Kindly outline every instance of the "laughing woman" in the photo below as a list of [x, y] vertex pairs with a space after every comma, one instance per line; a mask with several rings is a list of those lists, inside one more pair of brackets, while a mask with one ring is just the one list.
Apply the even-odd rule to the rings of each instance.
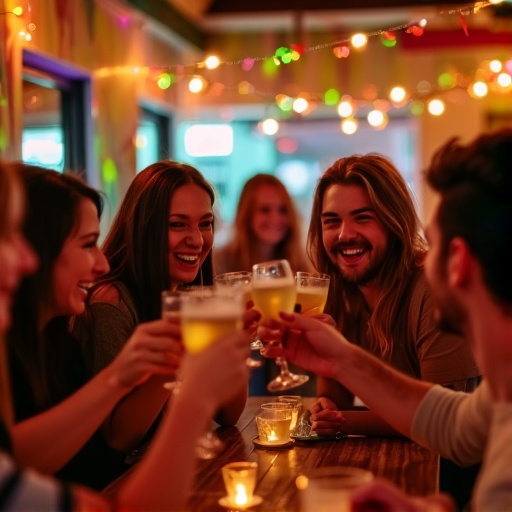
[[[62, 456], [62, 447], [73, 443], [105, 415], [105, 407], [97, 405], [115, 398], [118, 392], [125, 393], [129, 387], [120, 382], [121, 373], [110, 372], [110, 377], [99, 384], [87, 384], [74, 395], [47, 411], [33, 418], [39, 425], [32, 434], [41, 438], [30, 450], [27, 438], [21, 439], [13, 420], [13, 415], [3, 338], [9, 326], [16, 328], [16, 320], [10, 313], [16, 289], [23, 277], [35, 273], [38, 259], [26, 241], [23, 231], [24, 193], [17, 169], [0, 162], [0, 489], [0, 511], [71, 510], [75, 511], [154, 510], [183, 511], [194, 473], [194, 452], [197, 439], [219, 403], [229, 399], [246, 384], [247, 336], [240, 332], [227, 336], [184, 364], [180, 395], [172, 403], [150, 450], [120, 488], [113, 503], [83, 487], [64, 485], [53, 479], [16, 466], [27, 467], [46, 458], [49, 466]], [[58, 297], [53, 294], [52, 278], [48, 280], [45, 315], [41, 315], [41, 320], [59, 305], [60, 311], [83, 308], [82, 284], [88, 268], [105, 268], [105, 262], [95, 243], [99, 225], [94, 192], [72, 178], [55, 172], [20, 166], [33, 177], [25, 176], [30, 188], [29, 195], [30, 213], [26, 225], [37, 215], [45, 229], [41, 230], [40, 238], [49, 240], [57, 234], [63, 237], [62, 247], [53, 247], [54, 261], [50, 266], [47, 254], [39, 256], [39, 267], [33, 278], [43, 274], [46, 267], [63, 286]], [[38, 190], [48, 201], [41, 212], [37, 210], [34, 190]], [[36, 346], [25, 364], [34, 366], [38, 356], [45, 352]], [[44, 348], [52, 348], [49, 360], [62, 358], [58, 346], [47, 343]], [[66, 262], [76, 270], [80, 267], [78, 286], [70, 273], [64, 271]], [[24, 320], [27, 325], [39, 325], [24, 304]], [[132, 357], [127, 369], [133, 372], [139, 366]], [[56, 202], [55, 192], [49, 197], [45, 192], [58, 188], [60, 202]], [[218, 373], [217, 369], [220, 362], [225, 362], [226, 370]], [[181, 418], [193, 415], [195, 422], [184, 422]], [[60, 217], [49, 218], [51, 212], [61, 212]], [[68, 360], [68, 374], [76, 370]], [[50, 383], [46, 380], [38, 382], [40, 387]], [[49, 420], [58, 416], [52, 427]], [[81, 252], [80, 264], [75, 260]], [[75, 256], [67, 261], [64, 255]], [[21, 398], [29, 401], [30, 394]], [[65, 209], [73, 204], [76, 208]]]
[[[85, 314], [76, 319], [74, 334], [81, 340], [88, 357], [90, 375], [102, 370], [120, 351], [138, 323], [158, 319], [161, 315], [160, 295], [162, 290], [175, 289], [184, 283], [211, 285], [213, 280], [211, 248], [213, 244], [213, 211], [214, 193], [212, 187], [194, 167], [171, 161], [162, 161], [146, 168], [135, 177], [128, 190], [102, 248], [110, 266], [110, 272], [100, 279], [93, 292]], [[162, 384], [169, 379], [164, 376], [154, 376], [136, 388], [117, 405], [104, 426], [104, 437], [112, 448], [126, 452], [134, 449], [147, 436], [163, 411], [168, 395]], [[215, 421], [222, 425], [234, 425], [244, 408], [247, 396], [247, 388], [216, 411]]]
[[74, 176], [22, 164], [12, 166], [26, 186], [28, 211], [24, 223], [24, 234], [40, 258], [37, 272], [22, 281], [13, 303], [12, 325], [8, 335], [12, 390], [14, 401], [15, 423], [12, 433], [16, 456], [21, 463], [33, 466], [44, 472], [58, 474], [64, 478], [88, 484], [100, 488], [125, 470], [124, 454], [109, 447], [98, 430], [115, 405], [138, 384], [154, 373], [164, 374], [167, 378], [180, 364], [182, 350], [177, 327], [161, 320], [140, 325], [117, 356], [91, 379], [86, 373], [79, 345], [71, 336], [69, 325], [70, 317], [83, 313], [89, 286], [110, 268], [98, 245], [101, 196]]

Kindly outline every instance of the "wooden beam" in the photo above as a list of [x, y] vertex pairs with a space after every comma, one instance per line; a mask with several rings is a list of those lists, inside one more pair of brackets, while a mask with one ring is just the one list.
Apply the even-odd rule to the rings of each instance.
[[309, 0], [265, 0], [251, 1], [229, 0], [213, 0], [206, 14], [236, 13], [290, 11], [297, 10], [307, 11], [324, 10], [343, 10], [397, 8], [405, 7], [428, 6], [437, 6], [445, 8], [449, 8], [453, 6], [459, 7], [465, 5], [474, 5], [466, 0], [451, 0], [448, 2], [444, 2], [433, 0], [390, 0], [383, 2], [380, 0], [316, 0], [314, 3]]
[[162, 0], [127, 0], [131, 5], [140, 11], [168, 27], [172, 31], [199, 49], [204, 50], [206, 46], [206, 37], [203, 31], [192, 22], [186, 18], [168, 3]]

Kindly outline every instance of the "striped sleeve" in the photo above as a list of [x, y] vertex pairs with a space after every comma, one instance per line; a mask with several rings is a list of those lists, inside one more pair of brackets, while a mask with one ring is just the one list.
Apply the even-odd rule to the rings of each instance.
[[30, 470], [20, 470], [16, 467], [11, 458], [0, 452], [0, 510], [3, 512], [15, 512], [43, 510], [46, 512], [62, 510], [64, 487], [54, 479], [40, 475], [34, 471]]

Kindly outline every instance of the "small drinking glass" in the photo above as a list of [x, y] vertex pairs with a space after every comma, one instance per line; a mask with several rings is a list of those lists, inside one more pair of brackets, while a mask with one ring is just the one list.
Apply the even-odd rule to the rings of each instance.
[[[279, 311], [293, 313], [296, 300], [296, 284], [288, 260], [274, 260], [253, 265], [252, 276], [252, 293], [255, 306], [262, 314], [263, 320], [273, 318], [279, 321]], [[266, 386], [269, 391], [280, 391], [300, 386], [309, 380], [309, 376], [290, 372], [285, 357], [276, 357], [276, 362], [280, 367], [280, 374]]]
[[[161, 292], [161, 314], [163, 319], [167, 318], [180, 320], [181, 300], [181, 292], [170, 290], [165, 290]], [[178, 369], [174, 381], [165, 382], [164, 387], [169, 390], [173, 391], [173, 393], [177, 393], [181, 384], [181, 376]]]
[[359, 468], [339, 466], [326, 466], [313, 469], [305, 475], [300, 475], [296, 480], [296, 485], [299, 490], [301, 509], [302, 512], [342, 512], [351, 510], [350, 499], [351, 494], [356, 488], [373, 480], [373, 475], [370, 471]]
[[294, 395], [285, 395], [283, 396], [278, 396], [277, 399], [278, 403], [282, 403], [289, 404], [292, 408], [292, 419], [290, 427], [290, 431], [294, 430], [300, 417], [302, 413], [302, 397]]
[[220, 500], [221, 504], [229, 507], [233, 510], [243, 510], [252, 506], [255, 500], [254, 492], [256, 485], [258, 464], [255, 462], [235, 462], [224, 465], [221, 469], [223, 479], [227, 494], [228, 495]]

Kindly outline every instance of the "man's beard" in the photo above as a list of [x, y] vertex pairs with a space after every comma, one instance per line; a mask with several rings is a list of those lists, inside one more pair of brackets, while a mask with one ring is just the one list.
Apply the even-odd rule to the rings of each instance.
[[438, 328], [448, 333], [457, 334], [463, 334], [463, 326], [465, 323], [467, 314], [461, 306], [456, 298], [452, 296], [443, 283], [446, 283], [447, 279], [446, 273], [441, 270], [442, 266], [438, 265], [434, 269], [435, 279], [428, 283], [430, 290], [431, 297], [434, 307], [434, 319]]
[[[373, 249], [375, 257], [371, 260], [367, 266], [357, 273], [351, 271], [347, 271], [337, 266], [344, 281], [348, 283], [353, 284], [356, 286], [364, 286], [377, 279], [382, 269], [387, 254], [388, 248], [387, 246], [376, 252], [370, 244], [365, 244], [367, 245], [366, 249], [368, 252]], [[336, 256], [336, 258], [342, 247], [352, 246], [352, 244], [339, 244], [330, 252]]]
[[378, 276], [381, 270], [382, 266], [382, 262], [377, 262], [371, 263], [359, 273], [355, 274], [352, 272], [346, 272], [341, 269], [339, 269], [342, 277], [345, 282], [353, 284], [357, 286], [363, 286], [375, 280]]

